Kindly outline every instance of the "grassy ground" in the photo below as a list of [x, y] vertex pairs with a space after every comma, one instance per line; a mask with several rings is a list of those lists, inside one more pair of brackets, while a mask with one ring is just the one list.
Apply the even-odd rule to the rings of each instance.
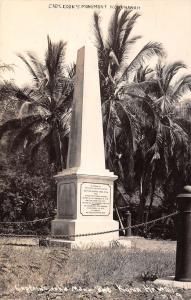
[[141, 249], [141, 240], [137, 241], [137, 245], [130, 250], [116, 244], [109, 248], [82, 250], [69, 250], [58, 248], [47, 248], [35, 246], [26, 246], [0, 245], [0, 299], [60, 299], [131, 299], [151, 299], [155, 300], [162, 299], [191, 299], [191, 292], [168, 289], [164, 289], [155, 287], [152, 282], [154, 279], [169, 275], [173, 275], [175, 268], [175, 250], [174, 243], [167, 243], [165, 252], [155, 241], [155, 246], [158, 245], [158, 249], [151, 247], [154, 242], [150, 241], [150, 246], [145, 246], [149, 243], [142, 240], [143, 249]]

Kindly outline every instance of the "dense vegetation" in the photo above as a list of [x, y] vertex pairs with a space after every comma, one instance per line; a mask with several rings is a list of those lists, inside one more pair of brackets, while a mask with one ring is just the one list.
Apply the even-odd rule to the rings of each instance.
[[[157, 42], [149, 42], [129, 61], [129, 52], [140, 36], [131, 36], [132, 31], [140, 15], [135, 12], [116, 8], [109, 23], [106, 39], [103, 39], [99, 14], [94, 13], [94, 32], [95, 42], [98, 49], [105, 146], [106, 162], [107, 167], [118, 175], [115, 191], [115, 205], [123, 218], [123, 213], [129, 208], [133, 213], [134, 221], [138, 222], [144, 220], [146, 211], [147, 219], [152, 213], [153, 207], [157, 206], [159, 213], [167, 213], [173, 211], [176, 205], [175, 196], [182, 188], [184, 184], [189, 184], [191, 170], [190, 151], [190, 129], [191, 121], [189, 114], [191, 108], [189, 100], [183, 101], [191, 88], [191, 75], [182, 72], [186, 67], [184, 63], [180, 61], [169, 64], [166, 60], [166, 55], [162, 45]], [[28, 69], [32, 77], [31, 82], [23, 88], [18, 87], [12, 82], [1, 81], [0, 88], [0, 99], [1, 111], [0, 120], [1, 156], [0, 167], [2, 171], [0, 179], [1, 213], [1, 220], [22, 220], [51, 215], [55, 206], [55, 187], [51, 179], [54, 174], [66, 167], [68, 136], [70, 128], [71, 107], [75, 74], [75, 66], [66, 67], [64, 60], [66, 45], [63, 41], [53, 44], [48, 36], [48, 45], [44, 62], [39, 61], [34, 53], [28, 51], [27, 56], [18, 55]], [[9, 66], [2, 65], [2, 72]], [[125, 206], [125, 210], [120, 210], [120, 206]]]

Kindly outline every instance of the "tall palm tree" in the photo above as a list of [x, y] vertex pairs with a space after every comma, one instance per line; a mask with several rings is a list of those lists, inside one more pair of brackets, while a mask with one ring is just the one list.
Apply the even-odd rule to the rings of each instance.
[[114, 170], [118, 174], [119, 178], [117, 186], [119, 192], [126, 202], [124, 195], [126, 195], [125, 190], [129, 189], [131, 179], [133, 175], [133, 155], [135, 148], [135, 142], [138, 130], [138, 119], [140, 116], [138, 107], [134, 105], [134, 102], [130, 96], [121, 93], [121, 87], [131, 82], [134, 74], [136, 74], [143, 62], [148, 62], [151, 57], [165, 55], [161, 44], [154, 42], [150, 42], [142, 48], [131, 62], [128, 58], [130, 49], [141, 36], [131, 37], [131, 33], [140, 15], [129, 10], [124, 10], [119, 7], [117, 7], [112, 15], [108, 29], [108, 35], [104, 41], [100, 25], [100, 15], [94, 12], [94, 25], [96, 44], [98, 49], [100, 78], [101, 84], [101, 92], [103, 113], [104, 131], [105, 140], [106, 162], [110, 169]]
[[176, 178], [181, 177], [184, 181], [186, 177], [185, 171], [187, 163], [190, 159], [189, 133], [180, 122], [180, 111], [178, 118], [177, 111], [177, 105], [187, 91], [191, 91], [191, 75], [186, 75], [178, 76], [178, 72], [186, 67], [181, 61], [166, 65], [158, 64], [154, 72], [149, 72], [144, 81], [140, 82], [136, 81], [130, 85], [121, 87], [124, 93], [133, 97], [135, 102], [140, 106], [145, 116], [144, 121], [142, 124], [141, 137], [136, 155], [137, 163], [137, 174], [139, 178], [141, 194], [139, 212], [139, 221], [141, 220], [146, 202], [146, 197], [151, 190], [151, 196], [150, 209], [152, 206], [155, 190], [157, 183], [164, 184], [172, 177]]
[[12, 84], [5, 87], [14, 99], [17, 99], [21, 103], [18, 117], [5, 122], [0, 128], [0, 138], [7, 131], [12, 130], [16, 131], [12, 145], [12, 149], [15, 150], [21, 145], [23, 146], [28, 155], [29, 155], [33, 158], [42, 144], [46, 145], [51, 163], [55, 161], [58, 171], [65, 167], [67, 148], [67, 138], [70, 126], [71, 106], [71, 102], [73, 90], [74, 67], [67, 70], [64, 63], [66, 43], [61, 41], [53, 44], [48, 36], [48, 47], [45, 56], [45, 61], [41, 62], [32, 52], [28, 52], [26, 57], [20, 54], [18, 55], [27, 67], [33, 79], [32, 85], [21, 89]]

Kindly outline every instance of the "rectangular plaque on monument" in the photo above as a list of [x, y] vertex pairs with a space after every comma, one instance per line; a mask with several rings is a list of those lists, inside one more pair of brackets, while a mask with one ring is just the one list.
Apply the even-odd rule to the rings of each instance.
[[[80, 246], [81, 247], [94, 244], [107, 245], [114, 240], [117, 240], [119, 236], [118, 230], [119, 226], [118, 222], [113, 220], [113, 182], [118, 177], [105, 168], [105, 160], [102, 119], [99, 77], [97, 49], [91, 45], [87, 45], [78, 50], [76, 69], [76, 79], [74, 91], [70, 134], [67, 164], [67, 168], [55, 176], [57, 183], [57, 216], [52, 222], [52, 234], [54, 238], [51, 243], [56, 244], [56, 236], [67, 235], [68, 237], [61, 241], [70, 247]], [[99, 235], [89, 235], [81, 237], [75, 237], [75, 235], [93, 233], [112, 230], [115, 232]]]
[[111, 209], [111, 189], [109, 185], [108, 184], [104, 184], [88, 183], [85, 182], [81, 184], [80, 203], [81, 204], [80, 209], [82, 215], [85, 216], [109, 216]]

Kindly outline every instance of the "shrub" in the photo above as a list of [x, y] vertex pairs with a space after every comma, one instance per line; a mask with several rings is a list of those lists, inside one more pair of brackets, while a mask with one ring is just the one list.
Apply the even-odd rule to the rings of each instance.
[[[41, 175], [32, 175], [23, 170], [17, 171], [11, 171], [9, 170], [6, 174], [6, 176], [1, 177], [0, 184], [1, 213], [0, 218], [1, 222], [20, 221], [25, 221], [52, 216], [55, 208], [55, 185], [52, 179], [47, 180]], [[19, 229], [23, 231], [33, 230], [39, 227], [39, 223], [38, 225], [28, 226], [30, 225], [20, 227], [16, 226], [14, 229]], [[10, 226], [8, 230], [11, 230]]]

